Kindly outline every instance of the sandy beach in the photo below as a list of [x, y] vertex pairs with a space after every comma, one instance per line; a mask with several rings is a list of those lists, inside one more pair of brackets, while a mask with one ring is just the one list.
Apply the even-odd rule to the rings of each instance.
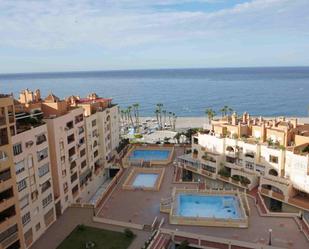
[[[178, 117], [176, 121], [176, 129], [195, 128], [199, 128], [203, 127], [204, 124], [208, 124], [208, 119], [205, 117]], [[309, 123], [309, 117], [298, 117], [298, 121], [301, 123]], [[152, 119], [156, 119], [156, 117], [141, 117], [141, 122], [145, 122], [147, 120]], [[265, 117], [265, 119], [270, 119], [273, 117]], [[287, 119], [294, 118], [296, 117], [286, 117]]]

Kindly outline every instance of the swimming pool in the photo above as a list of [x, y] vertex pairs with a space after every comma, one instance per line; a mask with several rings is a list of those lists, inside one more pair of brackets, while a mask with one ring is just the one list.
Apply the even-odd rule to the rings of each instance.
[[138, 173], [135, 178], [132, 185], [134, 186], [132, 187], [147, 187], [151, 188], [155, 186], [157, 178], [158, 178], [158, 174], [154, 173]]
[[242, 217], [239, 210], [239, 204], [238, 199], [234, 196], [224, 195], [210, 195], [188, 194], [179, 194], [177, 201], [178, 202], [177, 215], [184, 217], [199, 217], [206, 218], [229, 219], [238, 219]]
[[168, 160], [170, 154], [170, 150], [143, 150], [137, 149], [132, 152], [129, 157], [132, 160], [142, 160], [147, 161], [164, 160]]

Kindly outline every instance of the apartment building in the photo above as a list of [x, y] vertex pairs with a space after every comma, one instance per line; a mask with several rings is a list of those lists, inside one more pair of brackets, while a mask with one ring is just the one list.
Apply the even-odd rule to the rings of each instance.
[[16, 118], [16, 134], [12, 138], [13, 151], [19, 202], [23, 234], [26, 247], [29, 248], [48, 228], [56, 220], [53, 197], [54, 199], [49, 150], [49, 145], [47, 127], [45, 123], [37, 116], [32, 117], [24, 113], [15, 113], [20, 118]]
[[293, 206], [303, 210], [309, 210], [309, 124], [299, 124], [297, 119], [287, 120], [283, 117], [271, 120], [267, 120], [262, 118], [252, 118], [248, 113], [244, 113], [240, 118], [235, 114], [213, 121], [211, 129], [199, 133], [192, 138], [192, 154], [185, 156], [179, 158], [179, 164], [186, 170], [196, 175], [203, 176], [209, 179], [218, 180], [250, 190], [257, 187], [268, 203], [270, 208], [279, 209], [283, 207]]
[[11, 136], [15, 136], [15, 122], [14, 101], [12, 96], [0, 94], [0, 99], [0, 249], [11, 249], [24, 248], [23, 232], [20, 217], [20, 213], [18, 193], [16, 182], [15, 169], [13, 159], [13, 149]]
[[81, 196], [81, 201], [88, 201], [91, 196], [95, 193], [97, 187], [105, 182], [112, 174], [113, 166], [112, 162], [116, 153], [116, 148], [119, 144], [120, 135], [119, 134], [119, 123], [118, 106], [113, 104], [112, 103], [112, 99], [99, 97], [93, 93], [85, 98], [81, 98], [77, 96], [72, 96], [66, 99], [70, 106], [75, 107], [81, 107], [84, 111], [84, 115], [86, 131], [87, 154], [88, 164], [91, 171], [93, 183], [88, 186], [87, 191], [82, 191]]

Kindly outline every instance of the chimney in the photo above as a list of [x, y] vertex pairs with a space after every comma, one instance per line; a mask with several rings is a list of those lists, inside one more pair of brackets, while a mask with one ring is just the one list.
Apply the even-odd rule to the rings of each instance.
[[242, 122], [245, 123], [246, 123], [247, 114], [246, 116], [246, 114], [248, 113], [244, 112], [242, 118]]
[[298, 124], [298, 120], [296, 117], [295, 119], [291, 119], [291, 122], [293, 126], [293, 128], [296, 128]]
[[232, 115], [232, 125], [236, 125], [237, 123], [237, 115], [235, 111]]

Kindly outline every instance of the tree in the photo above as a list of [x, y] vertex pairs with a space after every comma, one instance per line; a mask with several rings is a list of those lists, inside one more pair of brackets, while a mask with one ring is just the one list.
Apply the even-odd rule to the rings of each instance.
[[172, 127], [174, 131], [176, 128], [176, 123], [177, 117], [175, 113], [171, 114], [173, 115], [173, 127]]
[[227, 108], [229, 109], [227, 109], [229, 113], [229, 115], [233, 115], [232, 114], [234, 110], [230, 107]]
[[137, 103], [133, 104], [133, 111], [135, 119], [135, 125], [137, 128], [137, 133], [139, 130], [139, 105], [140, 104]]
[[156, 119], [158, 123], [159, 126], [159, 110], [157, 108], [155, 111]]
[[160, 129], [162, 129], [162, 112], [163, 104], [161, 103], [159, 103], [156, 105], [157, 109], [155, 110], [158, 110], [159, 124]]
[[165, 110], [162, 111], [163, 115], [163, 129], [165, 129], [166, 125], [165, 127], [166, 121], [166, 117], [167, 111]]
[[169, 125], [172, 127], [171, 116], [172, 118], [172, 112], [168, 112]]
[[128, 106], [127, 110], [127, 114], [133, 128], [134, 128], [134, 124], [132, 116], [132, 106]]
[[174, 139], [176, 139], [177, 143], [180, 143], [180, 139], [183, 134], [184, 133], [177, 132], [175, 136], [174, 135]]
[[215, 115], [215, 111], [213, 109], [209, 108], [208, 107], [205, 111], [206, 116], [207, 114], [208, 119], [208, 123], [211, 124], [211, 121]]

